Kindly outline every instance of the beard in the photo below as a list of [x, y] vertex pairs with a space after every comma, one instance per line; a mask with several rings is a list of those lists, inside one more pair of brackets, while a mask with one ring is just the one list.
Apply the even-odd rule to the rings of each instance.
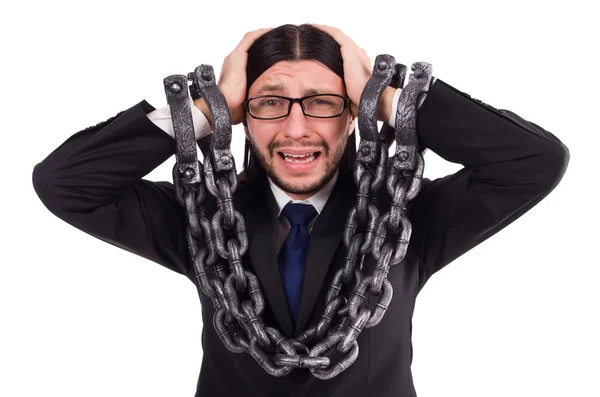
[[295, 194], [308, 194], [316, 192], [322, 188], [332, 179], [336, 172], [344, 152], [347, 143], [348, 135], [345, 135], [345, 137], [336, 147], [332, 158], [331, 155], [331, 147], [323, 140], [313, 144], [303, 144], [303, 147], [318, 147], [321, 151], [320, 155], [325, 162], [325, 169], [322, 175], [315, 180], [302, 183], [298, 183], [285, 180], [276, 173], [273, 163], [277, 154], [274, 149], [281, 147], [290, 147], [294, 144], [287, 141], [281, 142], [273, 142], [269, 145], [267, 154], [265, 154], [258, 149], [253, 139], [249, 139], [252, 154], [256, 156], [268, 176], [273, 182], [277, 186], [285, 192]]

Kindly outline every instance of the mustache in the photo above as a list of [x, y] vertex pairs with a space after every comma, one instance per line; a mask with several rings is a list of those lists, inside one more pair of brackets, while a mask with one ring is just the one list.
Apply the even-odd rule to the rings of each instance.
[[272, 142], [269, 146], [269, 151], [272, 156], [276, 149], [284, 147], [288, 148], [299, 147], [306, 148], [308, 147], [323, 148], [326, 153], [329, 153], [330, 148], [327, 142], [323, 140], [316, 142], [299, 142], [291, 140], [286, 140], [282, 141]]

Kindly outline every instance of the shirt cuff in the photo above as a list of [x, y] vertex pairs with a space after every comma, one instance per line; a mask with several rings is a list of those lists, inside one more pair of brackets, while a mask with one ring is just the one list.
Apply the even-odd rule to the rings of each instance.
[[[206, 136], [212, 132], [209, 122], [200, 109], [195, 106], [192, 99], [190, 97], [190, 105], [195, 136], [195, 139], [198, 140]], [[156, 125], [172, 137], [174, 138], [174, 129], [171, 116], [170, 107], [167, 106], [148, 113], [147, 117]]]
[[[402, 89], [398, 88], [395, 93], [394, 97], [392, 101], [392, 110], [390, 115], [390, 119], [388, 120], [388, 124], [391, 128], [395, 128], [396, 114], [398, 105], [398, 101], [401, 94]], [[421, 96], [419, 100], [417, 109], [419, 109], [423, 103], [427, 95], [426, 93]], [[430, 87], [434, 84], [437, 78], [432, 75], [432, 81]]]

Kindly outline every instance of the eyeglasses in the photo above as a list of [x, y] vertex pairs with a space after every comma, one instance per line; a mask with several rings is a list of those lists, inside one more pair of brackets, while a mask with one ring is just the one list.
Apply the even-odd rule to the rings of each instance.
[[331, 118], [340, 116], [349, 105], [349, 99], [336, 94], [319, 94], [298, 98], [292, 98], [281, 96], [270, 95], [256, 96], [250, 98], [244, 102], [244, 107], [254, 119], [271, 120], [281, 118], [288, 116], [291, 111], [292, 105], [296, 102], [300, 103], [303, 112], [305, 116], [319, 118]]

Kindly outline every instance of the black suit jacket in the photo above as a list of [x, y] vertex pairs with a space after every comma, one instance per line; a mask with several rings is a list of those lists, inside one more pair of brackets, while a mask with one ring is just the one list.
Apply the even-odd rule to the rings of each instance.
[[[409, 203], [408, 212], [412, 227], [409, 249], [402, 263], [392, 268], [387, 276], [395, 292], [385, 316], [377, 326], [363, 330], [358, 339], [360, 352], [355, 363], [337, 377], [326, 381], [315, 378], [306, 370], [298, 370], [285, 377], [275, 378], [265, 373], [250, 355], [230, 353], [220, 340], [212, 324], [214, 309], [211, 301], [199, 289], [186, 243], [184, 210], [176, 201], [171, 181], [154, 182], [142, 178], [175, 153], [175, 140], [151, 122], [145, 115], [153, 109], [145, 100], [107, 120], [73, 135], [34, 167], [33, 184], [40, 199], [53, 214], [86, 233], [185, 275], [196, 285], [200, 297], [204, 327], [202, 334], [203, 358], [196, 395], [233, 397], [258, 396], [348, 396], [407, 397], [416, 395], [411, 375], [412, 347], [411, 343], [412, 315], [417, 294], [432, 275], [467, 251], [504, 228], [538, 203], [556, 187], [565, 172], [569, 159], [569, 150], [551, 133], [507, 110], [499, 110], [473, 98], [438, 79], [418, 112], [417, 127], [419, 140], [427, 147], [448, 161], [465, 165], [459, 172], [433, 180], [425, 179], [417, 197]], [[309, 326], [318, 322], [325, 306], [325, 295], [333, 275], [344, 263], [345, 251], [342, 238], [347, 213], [356, 200], [356, 189], [350, 175], [341, 174], [327, 203], [311, 231], [306, 271], [297, 326], [293, 327], [276, 261], [276, 246], [278, 231], [276, 204], [266, 180], [240, 186], [235, 196], [236, 206], [245, 217], [250, 244], [242, 264], [258, 276], [267, 304], [263, 317], [265, 324], [279, 329], [288, 337], [296, 336]], [[367, 259], [364, 270], [369, 275], [375, 263]], [[369, 307], [374, 308], [376, 297], [369, 297]], [[378, 204], [385, 210], [385, 199]]]

